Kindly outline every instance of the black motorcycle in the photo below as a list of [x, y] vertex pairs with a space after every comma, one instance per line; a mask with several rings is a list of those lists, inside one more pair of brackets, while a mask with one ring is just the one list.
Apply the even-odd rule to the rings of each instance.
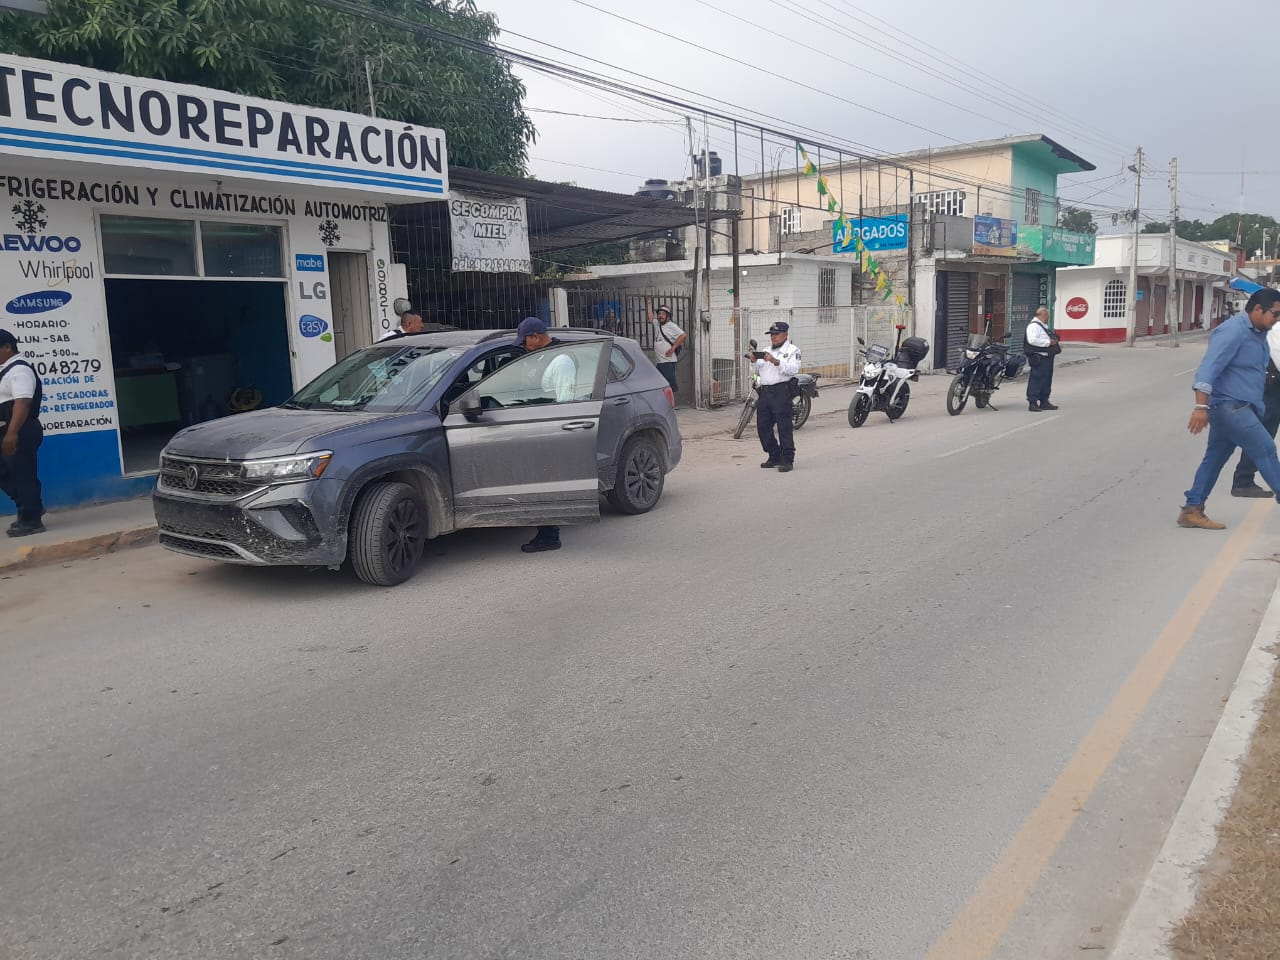
[[[794, 431], [800, 429], [808, 419], [811, 411], [812, 400], [818, 396], [817, 377], [809, 374], [799, 374], [795, 379], [796, 390], [792, 403], [792, 423]], [[757, 375], [752, 373], [750, 388], [745, 399], [739, 421], [733, 435], [735, 439], [740, 439], [755, 415], [758, 401]], [[757, 341], [753, 339], [748, 342], [753, 353], [758, 349]]]
[[990, 320], [983, 334], [970, 334], [959, 367], [946, 393], [946, 407], [949, 414], [954, 416], [962, 412], [971, 396], [978, 408], [998, 409], [991, 404], [992, 394], [998, 390], [1003, 380], [1017, 377], [1026, 361], [1024, 354], [1009, 355], [1008, 344], [1011, 334], [1006, 334], [1000, 342], [992, 341], [990, 334]]

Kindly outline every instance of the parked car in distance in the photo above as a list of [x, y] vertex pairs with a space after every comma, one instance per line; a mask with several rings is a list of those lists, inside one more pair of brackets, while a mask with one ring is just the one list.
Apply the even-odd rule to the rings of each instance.
[[[199, 424], [177, 433], [163, 451], [153, 501], [161, 545], [187, 555], [245, 564], [337, 567], [348, 560], [358, 577], [372, 584], [395, 585], [414, 575], [427, 540], [470, 527], [557, 525], [598, 520], [601, 493], [622, 513], [639, 514], [652, 510], [662, 495], [666, 474], [680, 462], [681, 445], [670, 387], [634, 340], [600, 335], [600, 331], [553, 328], [554, 344], [531, 354], [514, 342], [514, 331], [461, 331], [399, 336], [359, 350], [331, 367], [282, 405]], [[543, 377], [552, 363], [564, 370], [566, 357], [573, 371], [572, 389], [561, 400]]]

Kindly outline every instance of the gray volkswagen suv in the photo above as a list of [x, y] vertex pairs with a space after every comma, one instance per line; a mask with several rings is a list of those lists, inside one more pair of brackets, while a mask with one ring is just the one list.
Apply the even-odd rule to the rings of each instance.
[[193, 425], [174, 436], [163, 452], [153, 501], [161, 545], [183, 554], [243, 564], [337, 566], [347, 560], [363, 581], [392, 586], [414, 575], [427, 540], [467, 527], [553, 525], [598, 520], [601, 493], [622, 513], [643, 514], [658, 504], [667, 472], [679, 464], [681, 447], [671, 390], [636, 341], [585, 330], [553, 328], [554, 344], [531, 354], [514, 342], [514, 331], [460, 331], [396, 337], [361, 350], [340, 361], [281, 406]]

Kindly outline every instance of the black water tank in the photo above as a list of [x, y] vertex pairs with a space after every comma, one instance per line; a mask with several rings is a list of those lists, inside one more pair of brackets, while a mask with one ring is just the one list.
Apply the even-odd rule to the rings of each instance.
[[710, 169], [710, 176], [715, 177], [720, 176], [722, 172], [722, 163], [721, 159], [715, 151], [711, 151], [708, 156]]
[[642, 189], [636, 192], [637, 196], [663, 200], [673, 200], [676, 196], [675, 192], [670, 189], [668, 180], [663, 179], [647, 179]]

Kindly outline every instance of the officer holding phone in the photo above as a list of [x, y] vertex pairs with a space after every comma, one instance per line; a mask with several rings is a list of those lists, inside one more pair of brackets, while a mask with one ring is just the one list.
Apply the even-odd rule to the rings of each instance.
[[760, 441], [768, 459], [759, 466], [763, 468], [777, 468], [779, 472], [790, 472], [793, 468], [795, 452], [792, 421], [793, 381], [800, 371], [801, 361], [800, 351], [789, 339], [789, 324], [780, 321], [774, 323], [767, 331], [771, 339], [771, 350], [754, 352], [746, 356], [753, 361], [758, 378], [757, 427]]

